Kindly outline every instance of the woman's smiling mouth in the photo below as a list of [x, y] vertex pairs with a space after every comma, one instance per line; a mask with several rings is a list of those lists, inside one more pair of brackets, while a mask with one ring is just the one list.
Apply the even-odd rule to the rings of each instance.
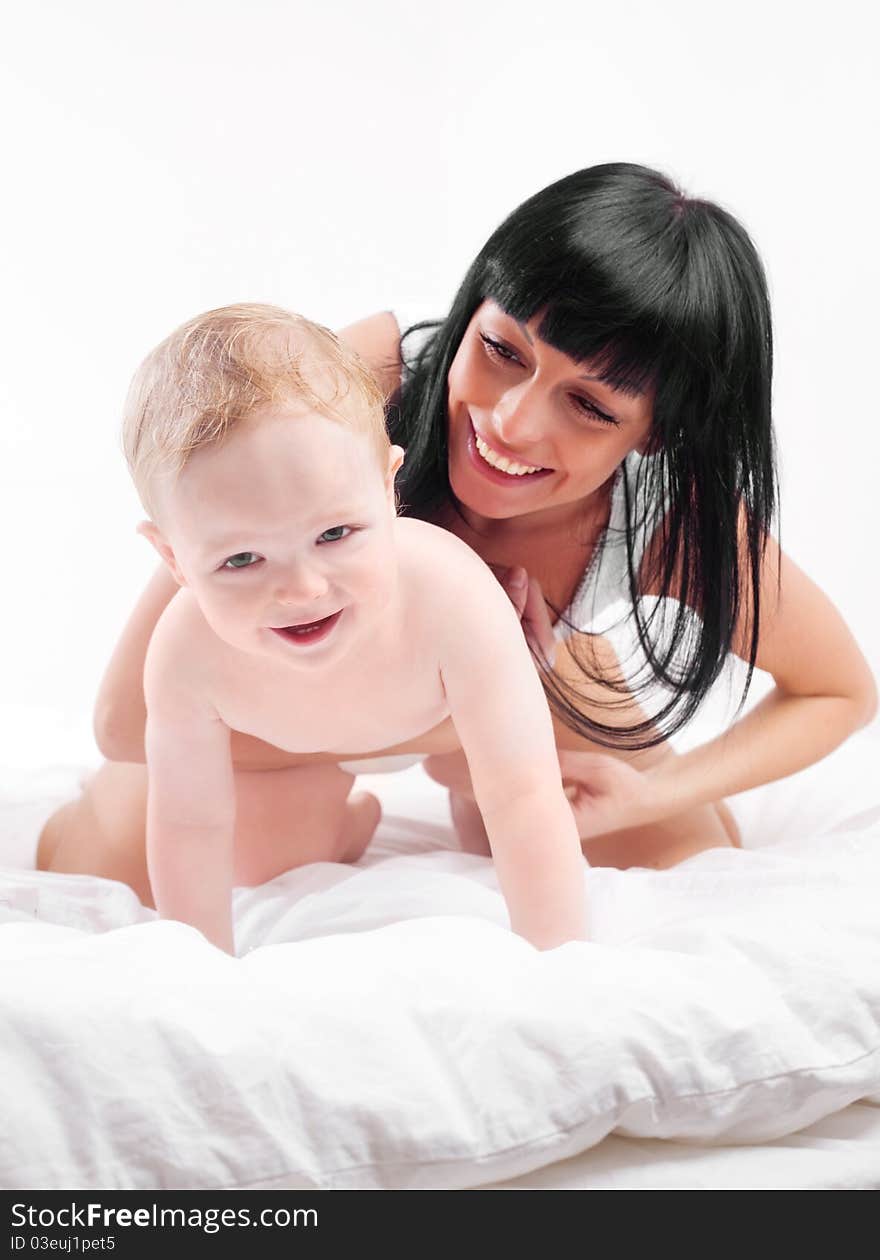
[[553, 470], [545, 467], [526, 464], [512, 459], [495, 450], [476, 430], [469, 415], [468, 417], [467, 450], [472, 464], [479, 470], [481, 474], [496, 484], [517, 485], [526, 484], [550, 474]]

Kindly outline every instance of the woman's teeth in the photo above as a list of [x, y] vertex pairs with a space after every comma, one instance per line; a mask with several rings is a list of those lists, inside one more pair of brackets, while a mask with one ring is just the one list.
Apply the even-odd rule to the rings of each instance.
[[529, 466], [518, 463], [496, 453], [483, 440], [479, 435], [475, 433], [476, 446], [479, 453], [484, 460], [493, 467], [512, 476], [520, 476], [544, 470], [541, 466]]

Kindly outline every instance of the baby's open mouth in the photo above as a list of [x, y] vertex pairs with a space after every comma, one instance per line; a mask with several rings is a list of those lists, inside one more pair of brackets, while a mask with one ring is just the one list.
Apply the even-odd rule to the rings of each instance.
[[277, 634], [289, 642], [299, 645], [314, 643], [326, 637], [340, 618], [342, 609], [326, 617], [314, 621], [303, 623], [298, 623], [282, 627], [269, 627]]

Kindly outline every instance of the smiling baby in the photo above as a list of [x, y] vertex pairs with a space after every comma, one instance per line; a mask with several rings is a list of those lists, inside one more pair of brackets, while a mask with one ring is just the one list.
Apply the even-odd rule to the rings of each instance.
[[[548, 707], [514, 608], [488, 568], [465, 544], [441, 528], [397, 515], [393, 480], [404, 455], [386, 436], [382, 395], [365, 365], [328, 330], [279, 308], [252, 304], [213, 310], [186, 323], [150, 354], [133, 380], [126, 407], [123, 439], [132, 476], [150, 519], [141, 526], [181, 586], [153, 633], [145, 669], [148, 779], [147, 843], [150, 878], [159, 914], [193, 925], [217, 946], [234, 953], [230, 892], [235, 881], [235, 793], [229, 731], [243, 731], [295, 755], [320, 753], [343, 761], [347, 749], [364, 756], [414, 738], [450, 715], [464, 750], [513, 929], [541, 949], [586, 937], [584, 862], [572, 813], [563, 792]], [[346, 813], [341, 824], [311, 838], [310, 860], [354, 860], [370, 840]]]

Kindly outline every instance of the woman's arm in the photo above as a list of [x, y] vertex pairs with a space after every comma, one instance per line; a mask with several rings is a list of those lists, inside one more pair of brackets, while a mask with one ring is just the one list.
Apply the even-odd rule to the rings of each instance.
[[[779, 549], [775, 539], [769, 538], [760, 582], [762, 609], [756, 666], [772, 675], [776, 687], [756, 707], [717, 738], [652, 771], [664, 817], [689, 805], [718, 800], [791, 774], [821, 759], [874, 717], [877, 710], [877, 688], [868, 665], [846, 623], [828, 597]], [[747, 657], [747, 616], [743, 616], [734, 646], [737, 655]]]
[[[793, 774], [826, 756], [877, 713], [877, 691], [873, 676], [847, 625], [828, 597], [768, 538], [761, 578], [761, 614], [756, 666], [773, 677], [776, 688], [753, 709], [718, 737], [680, 756], [664, 758], [641, 773], [619, 760], [589, 752], [565, 752], [560, 758], [564, 776], [572, 785], [573, 804], [582, 838], [669, 818], [695, 806], [712, 802]], [[749, 614], [744, 611], [736, 630], [733, 651], [742, 658], [748, 658]]]
[[[94, 733], [100, 751], [111, 761], [143, 762], [145, 758], [144, 737], [146, 712], [143, 689], [143, 671], [147, 648], [157, 621], [178, 588], [164, 564], [151, 579], [130, 615], [101, 682], [93, 716]], [[340, 330], [339, 337], [360, 355], [375, 373], [386, 396], [390, 396], [400, 384], [399, 328], [392, 312], [382, 312]], [[232, 752], [235, 765], [254, 770], [281, 768], [292, 763], [291, 756], [250, 737], [233, 732]]]
[[[876, 714], [877, 689], [869, 668], [845, 622], [826, 595], [779, 549], [775, 539], [769, 538], [761, 578], [761, 623], [756, 666], [774, 677], [775, 690], [718, 738], [677, 757], [665, 745], [638, 753], [613, 753], [595, 746], [554, 719], [561, 765], [583, 839], [685, 815], [688, 810], [787, 776], [823, 758]], [[515, 585], [516, 570], [500, 576], [521, 618], [530, 645], [547, 659], [555, 656], [557, 670], [584, 694], [585, 712], [604, 698], [580, 674], [576, 659], [564, 644], [559, 651], [538, 582]], [[431, 758], [426, 767], [435, 778], [459, 792], [467, 792], [466, 773], [455, 758]], [[594, 653], [599, 675], [620, 671], [613, 653], [601, 639], [586, 640], [584, 646]], [[631, 707], [595, 710], [602, 720], [624, 724], [643, 716], [634, 700]], [[748, 614], [744, 613], [736, 630], [734, 650], [741, 657], [748, 657]]]
[[338, 334], [339, 338], [362, 358], [376, 377], [385, 399], [389, 399], [399, 388], [401, 381], [400, 338], [401, 332], [394, 314], [388, 310], [365, 318], [340, 330]]

